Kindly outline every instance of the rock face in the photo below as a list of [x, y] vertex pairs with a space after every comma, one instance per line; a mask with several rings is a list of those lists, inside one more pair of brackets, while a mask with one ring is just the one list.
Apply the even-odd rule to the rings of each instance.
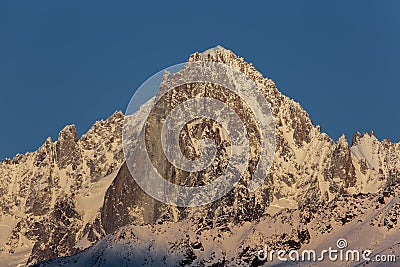
[[[282, 262], [278, 261], [275, 256], [272, 261], [267, 262], [261, 261], [257, 258], [258, 251], [267, 247], [269, 251], [282, 249], [287, 251], [291, 250], [314, 249], [319, 257], [319, 252], [330, 247], [335, 248], [338, 238], [344, 238], [351, 250], [370, 248], [373, 252], [383, 255], [399, 255], [400, 247], [398, 243], [399, 233], [400, 204], [398, 199], [399, 185], [391, 188], [391, 192], [386, 191], [379, 194], [361, 194], [350, 196], [339, 196], [330, 202], [320, 205], [314, 210], [284, 210], [273, 216], [265, 216], [259, 220], [237, 224], [230, 224], [198, 230], [198, 224], [189, 219], [174, 223], [168, 222], [161, 225], [150, 225], [140, 226], [130, 225], [119, 229], [88, 249], [74, 256], [43, 262], [38, 266], [183, 266], [263, 266], [281, 266]], [[343, 266], [341, 262], [317, 262], [314, 266]], [[286, 262], [284, 266], [310, 266], [311, 262], [291, 264]], [[384, 266], [397, 266], [395, 262], [386, 262]], [[377, 264], [370, 261], [369, 265], [376, 266]]]
[[[2, 180], [0, 187], [1, 196], [0, 201], [1, 247], [0, 266], [14, 266], [18, 263], [32, 263], [42, 260], [71, 254], [79, 250], [78, 242], [84, 237], [93, 242], [104, 236], [103, 229], [94, 227], [101, 216], [96, 217], [98, 210], [92, 211], [88, 210], [85, 200], [91, 200], [94, 196], [104, 194], [104, 192], [94, 192], [99, 186], [114, 177], [124, 159], [120, 144], [123, 118], [122, 113], [116, 112], [108, 120], [96, 122], [90, 130], [78, 140], [77, 134], [74, 126], [67, 126], [60, 132], [58, 140], [53, 143], [50, 138], [35, 152], [17, 156], [12, 160], [5, 160], [0, 163], [0, 176]], [[14, 256], [20, 254], [24, 252], [24, 257]], [[102, 198], [100, 201], [98, 209], [102, 204]]]
[[[74, 126], [68, 126], [61, 131], [58, 140], [54, 143], [49, 139], [35, 152], [17, 156], [12, 160], [4, 160], [0, 165], [0, 193], [0, 225], [10, 226], [1, 228], [1, 246], [0, 263], [24, 263], [33, 264], [40, 261], [74, 254], [105, 238], [89, 249], [65, 261], [56, 261], [56, 265], [67, 264], [84, 259], [86, 266], [102, 266], [107, 257], [122, 258], [136, 262], [143, 260], [158, 262], [157, 255], [170, 256], [182, 265], [260, 265], [255, 259], [257, 247], [269, 241], [270, 246], [299, 248], [320, 234], [329, 231], [317, 223], [325, 218], [314, 215], [329, 212], [325, 216], [335, 218], [325, 224], [339, 224], [336, 229], [372, 210], [348, 216], [349, 208], [340, 219], [332, 216], [340, 205], [350, 201], [356, 201], [366, 193], [371, 204], [383, 191], [392, 193], [400, 178], [400, 143], [392, 143], [388, 140], [378, 141], [373, 134], [354, 134], [351, 147], [343, 135], [336, 143], [313, 124], [307, 113], [299, 104], [280, 93], [272, 80], [265, 78], [250, 64], [230, 51], [219, 46], [201, 53], [190, 55], [189, 62], [206, 61], [222, 63], [238, 70], [254, 81], [270, 105], [275, 120], [277, 139], [274, 163], [264, 184], [255, 193], [248, 190], [246, 176], [225, 196], [216, 202], [196, 208], [179, 208], [161, 203], [147, 195], [135, 182], [127, 169], [122, 151], [122, 133], [123, 115], [118, 112], [105, 121], [98, 122], [79, 140]], [[217, 156], [217, 164], [209, 172], [216, 174], [224, 167], [226, 147], [222, 128], [213, 121], [196, 120], [188, 124], [182, 138], [183, 151], [188, 158], [197, 157], [195, 137], [210, 137], [216, 140], [222, 152]], [[159, 110], [148, 122], [151, 129], [146, 135], [152, 145], [157, 143], [160, 124], [156, 121], [183, 99], [198, 94], [218, 94], [223, 88], [211, 87], [206, 84], [197, 83], [188, 85], [179, 92], [173, 91], [168, 95]], [[152, 161], [161, 168], [167, 179], [177, 183], [185, 183], [190, 185], [208, 183], [207, 173], [191, 174], [174, 169], [155, 147]], [[153, 247], [155, 243], [146, 239], [161, 241], [161, 245], [137, 257], [134, 247]], [[267, 232], [264, 228], [276, 227], [280, 224], [288, 225], [276, 235]], [[246, 110], [240, 102], [234, 102], [233, 110]], [[221, 249], [211, 254], [215, 244], [220, 244]], [[385, 215], [381, 215], [392, 222], [392, 228], [399, 227]], [[257, 142], [253, 142], [254, 150], [257, 151]], [[140, 109], [135, 116], [141, 117]], [[235, 247], [226, 247], [229, 242]], [[222, 92], [222, 97], [230, 97]], [[123, 248], [122, 252], [117, 251], [119, 247]], [[249, 115], [244, 111], [244, 118]], [[258, 134], [255, 126], [254, 135]], [[275, 239], [280, 242], [272, 244]]]

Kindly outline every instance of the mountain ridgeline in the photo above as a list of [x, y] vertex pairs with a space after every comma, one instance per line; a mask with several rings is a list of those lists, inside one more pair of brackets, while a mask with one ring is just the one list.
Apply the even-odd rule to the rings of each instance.
[[[253, 193], [248, 188], [251, 169], [246, 173], [233, 190], [217, 201], [200, 207], [180, 208], [162, 203], [152, 198], [139, 187], [129, 172], [122, 149], [122, 132], [124, 115], [118, 111], [105, 121], [96, 122], [88, 132], [79, 139], [74, 126], [67, 126], [60, 132], [58, 140], [53, 142], [50, 138], [36, 151], [0, 162], [0, 266], [28, 265], [53, 266], [127, 266], [147, 264], [157, 266], [212, 266], [263, 265], [257, 259], [257, 250], [266, 243], [273, 248], [301, 248], [311, 244], [319, 246], [333, 239], [335, 233], [346, 230], [349, 242], [358, 238], [352, 230], [380, 232], [376, 240], [396, 240], [399, 228], [400, 204], [398, 197], [400, 174], [400, 143], [393, 143], [388, 140], [380, 141], [371, 133], [353, 135], [351, 145], [344, 135], [336, 142], [314, 125], [306, 111], [296, 102], [280, 93], [271, 79], [265, 78], [253, 66], [229, 50], [218, 46], [201, 53], [193, 53], [187, 62], [201, 61], [223, 63], [241, 72], [256, 84], [270, 105], [276, 128], [276, 148], [274, 161], [265, 182]], [[204, 185], [226, 165], [226, 153], [220, 152], [216, 158], [216, 164], [206, 172], [192, 173], [176, 170], [161, 153], [153, 153], [151, 159], [162, 171], [165, 178], [178, 184]], [[184, 130], [183, 151], [189, 157], [196, 158], [195, 136], [210, 136], [219, 142], [220, 147], [226, 144], [223, 129], [215, 122], [199, 119], [191, 122]], [[172, 91], [159, 108], [160, 115], [165, 115], [182, 99], [221, 92], [217, 85], [213, 87], [203, 83], [194, 83]], [[145, 135], [157, 148], [161, 127], [156, 116], [148, 121], [152, 130]], [[243, 103], [231, 101], [233, 110], [245, 110]], [[395, 250], [396, 241], [381, 248]], [[231, 99], [230, 93], [222, 92], [220, 98]], [[259, 144], [250, 140], [250, 145], [256, 152]], [[140, 109], [135, 115], [140, 120], [144, 115]], [[257, 124], [252, 125], [256, 136]], [[246, 119], [246, 111], [241, 118]]]

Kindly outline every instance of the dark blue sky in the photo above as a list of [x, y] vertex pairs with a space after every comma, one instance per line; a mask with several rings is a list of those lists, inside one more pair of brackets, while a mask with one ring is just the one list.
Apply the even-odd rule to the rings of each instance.
[[1, 120], [0, 143], [0, 158], [11, 157], [18, 153], [36, 150], [49, 135], [55, 140], [59, 132], [65, 125], [75, 123], [80, 136], [97, 120], [105, 119], [116, 110], [125, 110], [135, 89], [150, 76], [163, 68], [185, 61], [190, 53], [201, 51], [219, 44], [225, 46], [255, 65], [264, 75], [274, 80], [281, 92], [300, 102], [309, 113], [314, 123], [319, 125], [335, 140], [344, 132], [350, 140], [353, 132], [374, 130], [380, 140], [387, 137], [400, 142], [400, 66], [400, 1], [329, 1], [289, 1], [196, 1], [129, 1], [116, 3], [96, 1], [1, 1], [0, 6], [0, 104]]

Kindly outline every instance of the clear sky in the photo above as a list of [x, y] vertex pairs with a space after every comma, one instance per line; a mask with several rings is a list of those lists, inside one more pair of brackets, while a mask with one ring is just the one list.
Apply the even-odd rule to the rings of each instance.
[[297, 1], [124, 1], [120, 2], [86, 1], [0, 1], [0, 106], [1, 119], [0, 142], [0, 158], [12, 157], [17, 153], [36, 150], [48, 136], [57, 139], [58, 133], [65, 125], [75, 123], [79, 136], [88, 130], [96, 120], [105, 119], [116, 110], [125, 110], [133, 93], [149, 76], [166, 67], [185, 61], [190, 54], [220, 44], [253, 63], [260, 72], [275, 81], [280, 91], [299, 102], [309, 113], [314, 123], [321, 125], [322, 130], [336, 140], [344, 132], [350, 141], [353, 132], [374, 130], [379, 139], [388, 138], [400, 142], [400, 1]]

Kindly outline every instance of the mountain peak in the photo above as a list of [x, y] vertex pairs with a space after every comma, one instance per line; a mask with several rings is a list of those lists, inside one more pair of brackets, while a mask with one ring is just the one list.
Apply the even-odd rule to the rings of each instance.
[[[337, 213], [333, 208], [340, 197], [346, 197], [374, 212], [377, 195], [371, 195], [371, 202], [365, 205], [366, 197], [357, 193], [376, 193], [388, 184], [398, 183], [400, 152], [400, 146], [391, 146], [386, 149], [369, 134], [356, 133], [353, 143], [363, 142], [358, 146], [350, 148], [346, 136], [342, 135], [336, 143], [312, 123], [307, 113], [300, 104], [280, 93], [272, 80], [265, 78], [253, 65], [223, 46], [216, 46], [201, 53], [197, 52], [191, 55], [187, 62], [213, 62], [225, 64], [241, 72], [254, 82], [265, 97], [271, 108], [276, 128], [276, 153], [270, 172], [256, 194], [247, 189], [252, 174], [246, 171], [235, 188], [213, 203], [190, 209], [179, 209], [153, 199], [141, 189], [129, 171], [122, 145], [124, 114], [118, 110], [107, 119], [98, 121], [79, 139], [74, 125], [66, 126], [60, 133], [58, 140], [53, 143], [49, 138], [38, 151], [23, 155], [17, 155], [14, 160], [0, 164], [0, 176], [4, 180], [0, 185], [0, 220], [11, 230], [0, 237], [0, 267], [11, 260], [28, 265], [52, 258], [69, 256], [94, 244], [101, 239], [105, 242], [116, 240], [113, 233], [129, 225], [142, 232], [149, 228], [154, 235], [153, 240], [165, 240], [184, 245], [182, 254], [198, 260], [191, 265], [203, 264], [210, 267], [214, 258], [226, 257], [235, 262], [233, 254], [248, 260], [261, 244], [248, 243], [237, 248], [223, 247], [219, 257], [211, 253], [218, 244], [206, 240], [220, 240], [227, 244], [241, 235], [251, 241], [266, 236], [270, 240], [278, 240], [274, 250], [283, 244], [293, 244], [297, 247], [317, 238], [308, 233], [307, 227], [314, 227], [313, 216], [323, 215], [323, 225], [331, 225], [338, 228], [353, 220], [366, 219]], [[230, 158], [223, 153], [215, 159], [215, 165], [211, 164], [209, 175], [200, 172], [187, 174], [173, 168], [162, 155], [155, 150], [147, 153], [155, 156], [151, 163], [161, 167], [164, 178], [173, 182], [194, 185], [204, 184], [222, 170], [225, 162]], [[193, 121], [185, 129], [184, 152], [190, 156], [199, 137], [214, 135], [226, 143], [218, 132], [221, 126], [202, 121]], [[289, 223], [298, 229], [269, 237], [264, 233], [248, 236], [241, 233], [239, 229], [244, 222], [254, 223], [256, 229], [267, 229], [266, 225], [276, 226], [280, 221]], [[201, 84], [193, 90], [177, 90], [168, 101], [161, 102], [156, 114], [162, 118], [182, 100], [192, 98], [204, 89]], [[161, 120], [149, 119], [147, 124], [149, 145], [158, 149], [163, 147], [160, 138]], [[80, 254], [97, 259], [99, 254], [90, 253], [100, 247], [96, 245]], [[252, 118], [243, 116], [251, 131], [256, 133], [257, 121], [252, 122]], [[139, 123], [130, 129], [134, 137], [142, 133], [143, 127]], [[232, 96], [233, 109], [243, 113], [243, 105]], [[177, 229], [164, 237], [157, 234], [163, 225], [169, 229]], [[191, 231], [190, 239], [182, 241], [175, 233]], [[145, 177], [151, 168], [143, 165], [136, 175]], [[121, 231], [117, 236], [121, 242], [129, 241], [130, 236]], [[260, 144], [256, 140], [251, 143], [252, 153], [258, 153]], [[141, 119], [147, 117], [145, 108], [141, 108], [136, 115]], [[143, 164], [143, 156], [138, 154], [134, 159], [136, 164]], [[59, 261], [53, 265], [50, 261], [37, 266], [60, 266]], [[330, 230], [324, 227], [316, 230], [328, 235]], [[351, 214], [364, 209], [354, 209], [351, 202]], [[170, 257], [174, 251], [167, 250], [165, 258]], [[136, 245], [128, 251], [138, 252]], [[73, 257], [65, 260], [77, 263]], [[259, 228], [256, 223], [265, 220]], [[394, 222], [390, 228], [398, 229]], [[298, 227], [300, 221], [302, 230], [301, 234]], [[144, 242], [146, 249], [151, 246]], [[142, 242], [139, 237], [131, 237]]]
[[216, 54], [221, 53], [219, 54], [234, 53], [231, 50], [227, 49], [220, 45], [218, 45], [216, 46], [208, 49], [201, 53], [201, 54], [206, 56], [209, 55], [215, 56]]
[[68, 125], [66, 126], [60, 131], [59, 136], [59, 141], [63, 139], [69, 138], [74, 140], [76, 143], [78, 140], [78, 136], [75, 125], [73, 123], [72, 125]]
[[346, 138], [345, 134], [343, 134], [339, 137], [338, 142], [338, 143], [345, 144], [349, 143], [347, 142], [347, 138]]
[[202, 52], [196, 52], [190, 56], [189, 61], [188, 59], [189, 62], [198, 61], [207, 61], [212, 62], [223, 63], [227, 64], [231, 66], [232, 65], [231, 63], [240, 61], [241, 64], [245, 64], [244, 60], [240, 57], [230, 50], [223, 47], [219, 45], [216, 46], [208, 49]]

